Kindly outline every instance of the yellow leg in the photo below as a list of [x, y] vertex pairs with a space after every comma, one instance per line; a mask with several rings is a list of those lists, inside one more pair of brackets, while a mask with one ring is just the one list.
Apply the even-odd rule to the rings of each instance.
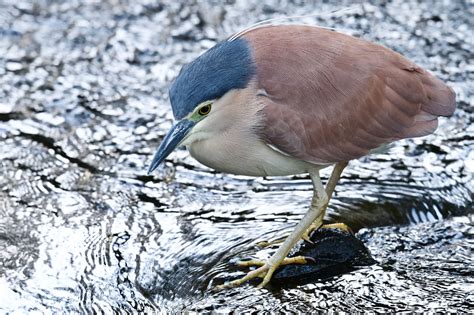
[[310, 208], [301, 221], [298, 223], [293, 231], [280, 246], [271, 258], [266, 261], [264, 265], [255, 270], [251, 271], [247, 275], [240, 279], [230, 282], [218, 287], [218, 289], [234, 287], [240, 285], [245, 282], [258, 277], [263, 277], [263, 280], [258, 287], [264, 287], [270, 280], [273, 274], [278, 267], [284, 260], [289, 252], [293, 247], [301, 238], [312, 222], [320, 222], [321, 225], [324, 212], [323, 210], [326, 206], [328, 201], [328, 197], [320, 178], [318, 169], [310, 173], [314, 188], [314, 192]]
[[[309, 236], [313, 231], [319, 228], [337, 228], [353, 233], [351, 229], [347, 225], [343, 223], [336, 223], [324, 225], [322, 223], [322, 218], [324, 218], [325, 212], [327, 208], [327, 203], [325, 207], [324, 207], [321, 220], [319, 220], [319, 217], [316, 219], [303, 235], [302, 239], [310, 243], [314, 243], [310, 240]], [[325, 190], [328, 197], [328, 203], [334, 192], [336, 186], [338, 182], [343, 171], [348, 164], [348, 162], [338, 162], [334, 167], [330, 177], [327, 182]], [[262, 241], [257, 244], [258, 247], [268, 247], [276, 244], [280, 244], [284, 239], [280, 239], [272, 242]]]
[[[328, 203], [331, 198], [334, 192], [336, 186], [340, 178], [343, 171], [348, 164], [348, 162], [340, 162], [335, 165], [326, 185], [325, 191], [328, 197]], [[315, 220], [303, 235], [302, 238], [306, 241], [312, 243], [309, 236], [313, 231], [318, 229], [323, 226], [322, 221], [322, 217], [323, 219], [327, 208], [327, 203], [322, 212], [322, 216], [321, 220]], [[350, 231], [346, 224], [340, 223], [335, 224], [341, 224], [341, 226], [334, 226], [334, 228], [340, 228]], [[325, 226], [331, 228], [329, 224]], [[346, 228], [341, 228], [343, 224]]]
[[340, 178], [343, 171], [348, 164], [348, 162], [338, 162], [334, 167], [330, 177], [327, 182], [326, 187], [325, 189], [328, 196], [329, 201], [330, 200], [332, 196], [336, 186]]

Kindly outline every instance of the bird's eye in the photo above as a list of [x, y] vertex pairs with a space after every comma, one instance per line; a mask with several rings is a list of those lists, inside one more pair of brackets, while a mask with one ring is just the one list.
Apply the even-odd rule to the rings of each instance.
[[202, 106], [198, 111], [199, 114], [203, 116], [208, 115], [211, 110], [211, 104], [207, 104], [207, 105]]

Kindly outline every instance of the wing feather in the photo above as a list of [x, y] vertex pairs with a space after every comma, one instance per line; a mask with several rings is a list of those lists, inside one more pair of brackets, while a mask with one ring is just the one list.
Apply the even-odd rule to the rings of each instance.
[[324, 29], [308, 26], [287, 25], [262, 27], [249, 31], [242, 36], [250, 42], [257, 65], [257, 88], [267, 92], [257, 95], [264, 105], [264, 124], [263, 137], [266, 142], [287, 154], [315, 163], [333, 163], [358, 158], [392, 141], [404, 138], [427, 135], [436, 129], [438, 116], [450, 116], [455, 108], [455, 93], [441, 81], [398, 54], [382, 46], [361, 39]]

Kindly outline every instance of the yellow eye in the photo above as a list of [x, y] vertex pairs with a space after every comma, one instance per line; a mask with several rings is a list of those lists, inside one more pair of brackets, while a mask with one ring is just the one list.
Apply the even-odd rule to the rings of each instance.
[[204, 116], [208, 115], [211, 110], [211, 104], [207, 104], [207, 105], [202, 106], [198, 111], [199, 114], [203, 116]]

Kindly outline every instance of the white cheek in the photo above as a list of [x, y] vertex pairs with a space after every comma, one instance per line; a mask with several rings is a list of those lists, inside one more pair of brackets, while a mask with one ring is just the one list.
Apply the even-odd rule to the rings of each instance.
[[213, 126], [211, 119], [209, 119], [213, 117], [208, 116], [196, 124], [191, 130], [187, 136], [182, 142], [179, 146], [187, 146], [194, 142], [203, 140], [207, 139], [212, 136], [215, 126]]
[[195, 142], [207, 139], [211, 136], [211, 133], [201, 130], [192, 130], [188, 136], [181, 142], [180, 146], [187, 146], [194, 142]]
[[183, 146], [187, 146], [194, 142], [208, 139], [223, 132], [229, 127], [231, 122], [226, 119], [226, 115], [223, 110], [215, 109], [217, 110], [212, 111], [209, 115], [196, 124], [185, 139], [180, 145]]
[[[217, 139], [218, 144], [224, 146], [226, 141], [230, 138], [221, 136], [231, 133], [247, 137], [246, 133], [251, 133], [253, 128], [260, 122], [257, 113], [263, 105], [256, 103], [242, 90], [234, 90], [229, 92], [213, 103], [211, 111], [207, 117], [203, 119], [195, 125], [181, 145], [188, 146], [195, 142], [211, 139]], [[236, 137], [241, 141], [243, 139]]]

